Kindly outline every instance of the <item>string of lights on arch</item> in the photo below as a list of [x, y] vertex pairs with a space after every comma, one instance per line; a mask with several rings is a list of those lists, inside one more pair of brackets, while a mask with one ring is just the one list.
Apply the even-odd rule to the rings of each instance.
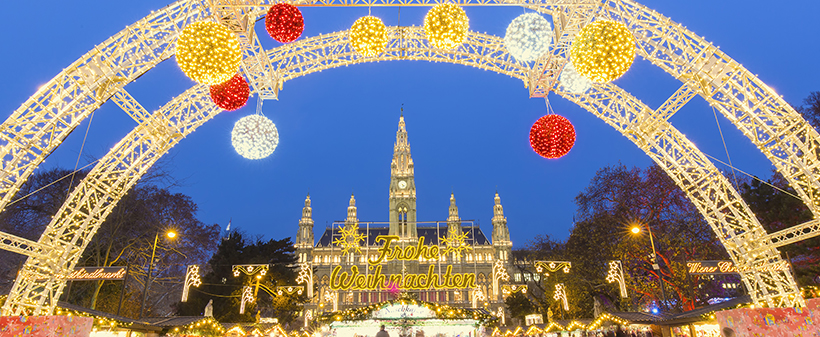
[[[183, 73], [197, 83], [209, 85], [213, 103], [226, 111], [235, 111], [246, 105], [251, 89], [240, 70], [242, 54], [238, 37], [223, 25], [209, 20], [186, 25], [177, 41], [176, 60]], [[575, 37], [570, 47], [570, 60], [563, 69], [558, 84], [571, 93], [582, 94], [594, 84], [610, 82], [620, 77], [629, 69], [635, 58], [636, 40], [624, 23], [600, 19], [586, 25]], [[503, 45], [513, 58], [522, 62], [532, 62], [547, 54], [553, 46], [553, 30], [550, 22], [538, 13], [526, 13], [517, 17], [507, 26]], [[423, 27], [427, 38], [433, 48], [452, 51], [462, 45], [469, 28], [469, 18], [460, 6], [450, 3], [441, 3], [432, 7], [424, 17]], [[272, 154], [280, 141], [275, 123], [260, 113], [240, 119], [232, 130], [232, 145], [241, 156], [250, 159], [262, 159]], [[530, 130], [530, 144], [534, 151], [543, 157], [553, 159], [566, 155], [573, 146], [576, 135], [573, 125], [564, 116], [548, 114], [536, 120]], [[364, 58], [376, 57], [383, 53], [389, 41], [383, 21], [378, 17], [367, 15], [356, 20], [349, 29], [348, 36], [351, 49]], [[271, 38], [283, 44], [298, 40], [304, 30], [304, 19], [298, 7], [285, 3], [279, 3], [270, 7], [265, 17], [265, 28]]]

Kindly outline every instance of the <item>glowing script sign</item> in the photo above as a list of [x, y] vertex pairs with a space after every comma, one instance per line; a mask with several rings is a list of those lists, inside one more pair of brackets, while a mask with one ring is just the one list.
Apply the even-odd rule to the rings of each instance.
[[[687, 261], [687, 269], [690, 274], [737, 274], [739, 271], [732, 261]], [[780, 261], [779, 263], [755, 268], [751, 267], [742, 269], [741, 271], [754, 270], [761, 272], [781, 270], [789, 270], [789, 265], [787, 261]]]
[[123, 280], [126, 273], [126, 267], [78, 267], [64, 279], [66, 280], [77, 281], [104, 280]]
[[475, 273], [453, 273], [451, 264], [447, 266], [442, 274], [435, 273], [436, 265], [430, 265], [426, 273], [414, 274], [410, 273], [402, 274], [382, 274], [382, 263], [394, 260], [418, 261], [420, 257], [429, 260], [439, 259], [450, 247], [441, 248], [435, 245], [424, 245], [425, 237], [420, 237], [417, 246], [397, 247], [393, 243], [399, 240], [399, 236], [381, 235], [376, 238], [375, 243], [385, 242], [378, 250], [378, 257], [374, 259], [368, 259], [368, 269], [367, 273], [362, 273], [356, 265], [351, 266], [349, 271], [342, 271], [342, 266], [336, 266], [331, 273], [330, 288], [334, 290], [370, 290], [387, 289], [396, 284], [401, 289], [413, 289], [417, 290], [434, 289], [455, 289], [474, 288], [476, 277]]
[[423, 306], [394, 303], [372, 313], [372, 318], [379, 319], [390, 319], [413, 318], [435, 318], [436, 314], [433, 310]]

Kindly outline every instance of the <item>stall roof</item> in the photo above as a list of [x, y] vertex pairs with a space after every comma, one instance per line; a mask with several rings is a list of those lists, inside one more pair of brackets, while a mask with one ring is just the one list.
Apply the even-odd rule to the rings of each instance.
[[709, 305], [696, 309], [684, 312], [670, 317], [659, 323], [666, 325], [674, 325], [695, 322], [703, 320], [702, 315], [712, 312], [735, 308], [739, 305], [750, 303], [752, 302], [750, 295], [745, 295], [727, 301], [711, 305]]
[[101, 317], [131, 324], [129, 328], [133, 330], [148, 331], [155, 331], [159, 332], [163, 329], [152, 324], [146, 319], [136, 320], [126, 317], [95, 310], [72, 304], [67, 302], [59, 301], [58, 303], [58, 307], [65, 309], [81, 312], [94, 316]]

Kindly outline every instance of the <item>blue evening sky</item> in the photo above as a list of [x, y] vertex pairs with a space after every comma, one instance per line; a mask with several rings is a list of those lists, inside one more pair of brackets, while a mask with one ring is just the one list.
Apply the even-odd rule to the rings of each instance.
[[[573, 122], [578, 140], [569, 155], [557, 160], [542, 159], [531, 150], [527, 138], [532, 123], [545, 113], [544, 99], [530, 99], [522, 82], [499, 74], [457, 65], [414, 61], [396, 61], [365, 64], [329, 70], [287, 82], [278, 101], [264, 102], [264, 114], [273, 120], [280, 133], [280, 145], [271, 157], [253, 162], [237, 155], [230, 143], [230, 132], [236, 120], [254, 112], [257, 97], [239, 111], [221, 113], [167, 153], [167, 168], [184, 184], [173, 190], [190, 195], [199, 206], [200, 220], [225, 226], [231, 218], [234, 227], [273, 239], [295, 235], [305, 196], [310, 191], [317, 234], [331, 221], [344, 219], [351, 190], [355, 192], [360, 221], [386, 221], [388, 214], [389, 167], [400, 108], [403, 103], [415, 166], [419, 221], [443, 220], [447, 218], [449, 193], [454, 190], [462, 219], [478, 219], [486, 233], [490, 233], [494, 191], [500, 192], [514, 245], [520, 247], [538, 233], [562, 239], [568, 235], [576, 208], [573, 200], [601, 167], [621, 163], [630, 166], [648, 167], [650, 160], [634, 144], [584, 110], [551, 94], [552, 109]], [[705, 37], [761, 78], [788, 101], [796, 105], [812, 91], [820, 91], [820, 67], [817, 63], [820, 1], [789, 1], [780, 6], [771, 1], [709, 0], [646, 0], [642, 2]], [[0, 114], [5, 119], [42, 85], [93, 47], [134, 22], [169, 3], [161, 0], [120, 1], [100, 0], [67, 1], [45, 0], [41, 1], [9, 1], [4, 7], [7, 13], [0, 22]], [[110, 101], [97, 110], [89, 128], [86, 120], [39, 169], [54, 167], [73, 168], [79, 156], [80, 166], [102, 156], [137, 124]], [[154, 110], [193, 85], [171, 58], [125, 88], [148, 109]], [[727, 156], [711, 109], [697, 96], [671, 119], [704, 153], [726, 161]], [[656, 109], [681, 83], [639, 57], [628, 74], [615, 82]], [[773, 165], [721, 115], [719, 119], [731, 159], [738, 169], [768, 178]], [[347, 29], [359, 17], [367, 14], [367, 8], [302, 8], [307, 26], [303, 38]], [[472, 30], [503, 36], [508, 22], [525, 11], [518, 7], [466, 7]], [[427, 8], [402, 8], [401, 25], [421, 25]], [[398, 23], [398, 7], [372, 8], [389, 26]], [[278, 46], [258, 23], [257, 30], [268, 48]]]

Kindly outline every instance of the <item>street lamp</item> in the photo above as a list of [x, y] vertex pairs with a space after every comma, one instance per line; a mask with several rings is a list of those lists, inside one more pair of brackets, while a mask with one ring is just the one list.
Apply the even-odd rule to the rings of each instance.
[[[153, 244], [152, 253], [149, 265], [148, 273], [146, 283], [144, 287], [143, 296], [141, 303], [140, 310], [139, 318], [142, 318], [144, 313], [144, 308], [147, 297], [148, 289], [150, 285], [151, 281], [151, 275], [153, 267], [154, 259], [159, 236], [160, 232], [159, 230], [156, 234], [155, 239]], [[166, 236], [170, 239], [175, 238], [177, 234], [172, 230], [165, 233]]]
[[[657, 254], [655, 248], [653, 237], [650, 226], [647, 222], [646, 226], [649, 234], [650, 240], [650, 244], [652, 248], [652, 268], [657, 271], [659, 278], [660, 288], [662, 295], [663, 305], [665, 309], [666, 306], [666, 298], [663, 279], [663, 275], [657, 262]], [[632, 226], [631, 231], [632, 233], [636, 234], [640, 233], [641, 229], [640, 224]]]

